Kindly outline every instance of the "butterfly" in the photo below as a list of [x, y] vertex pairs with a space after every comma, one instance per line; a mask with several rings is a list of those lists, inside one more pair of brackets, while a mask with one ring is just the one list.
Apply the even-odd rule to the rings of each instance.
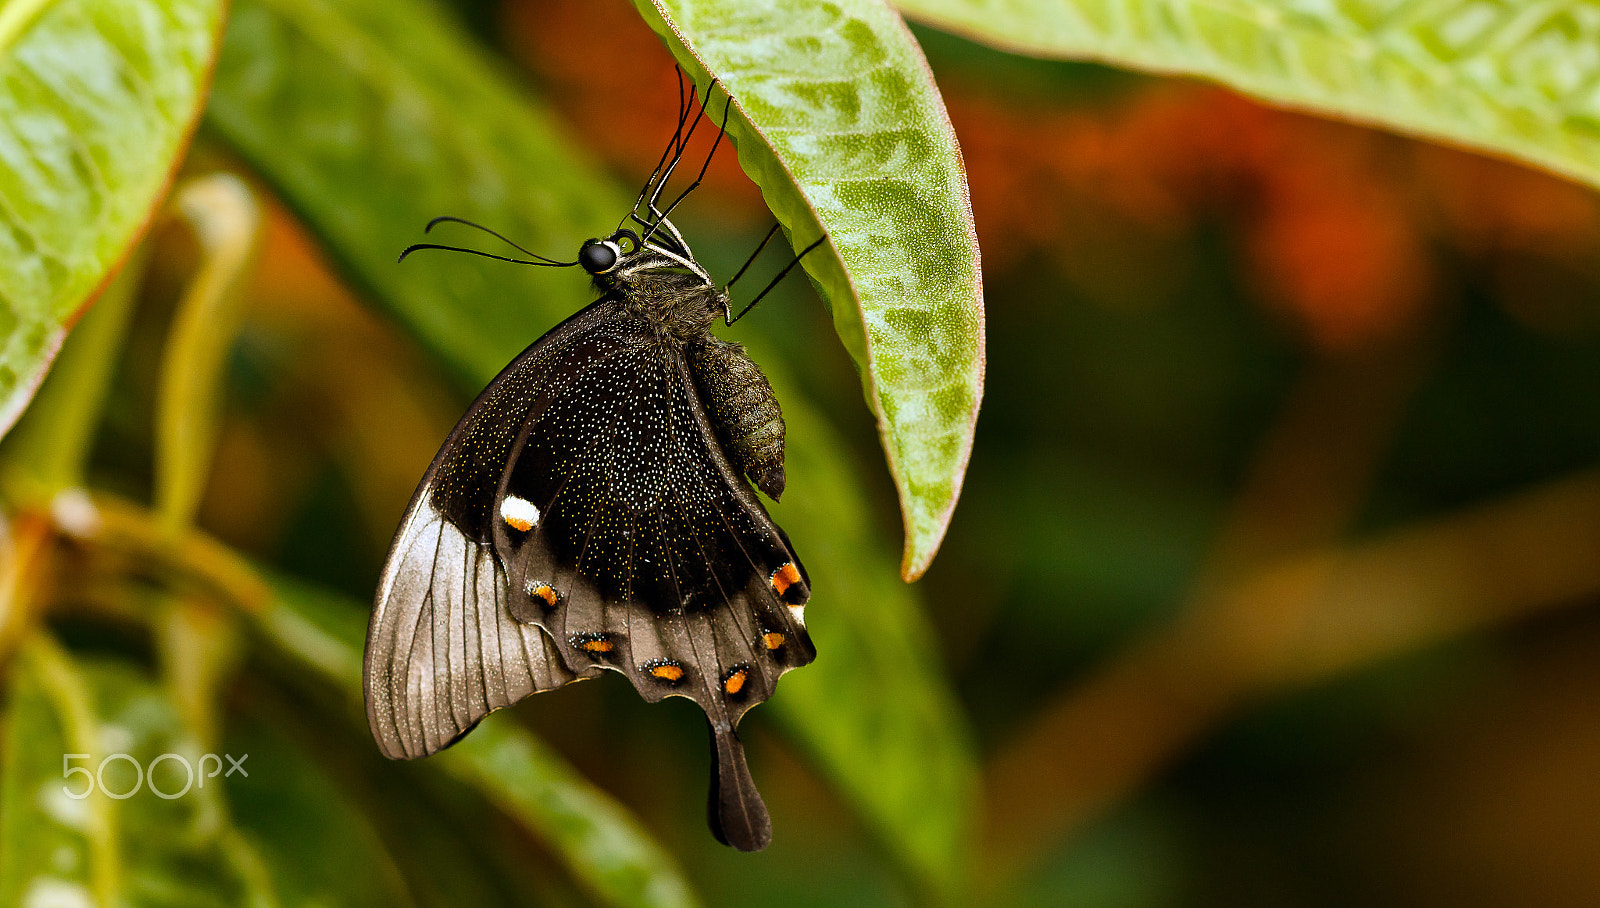
[[[418, 244], [405, 250], [450, 249], [523, 264], [584, 268], [600, 297], [534, 342], [489, 383], [443, 443], [400, 521], [376, 593], [365, 650], [364, 679], [368, 722], [381, 751], [394, 760], [425, 757], [453, 744], [493, 710], [610, 669], [626, 676], [647, 702], [678, 695], [696, 701], [709, 719], [714, 754], [708, 816], [717, 839], [745, 851], [769, 844], [772, 828], [735, 728], [747, 710], [771, 696], [780, 675], [816, 657], [803, 617], [811, 583], [798, 554], [753, 490], [777, 500], [784, 490], [784, 422], [770, 384], [741, 346], [714, 337], [709, 328], [718, 313], [730, 325], [754, 306], [820, 239], [795, 258], [738, 316], [667, 216], [703, 180], [711, 155], [693, 183], [663, 209], [659, 200], [706, 108], [690, 119], [680, 74], [678, 129], [623, 224], [608, 237], [587, 240], [572, 262], [556, 262], [472, 222], [443, 217], [490, 233], [529, 256], [520, 260], [456, 246]], [[739, 279], [778, 229], [776, 224], [728, 286]], [[727, 106], [711, 154], [726, 133]]]

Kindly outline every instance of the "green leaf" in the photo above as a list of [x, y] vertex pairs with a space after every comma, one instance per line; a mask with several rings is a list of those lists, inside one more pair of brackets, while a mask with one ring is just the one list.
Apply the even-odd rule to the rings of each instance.
[[285, 905], [336, 905], [345, 908], [414, 905], [396, 858], [388, 853], [372, 822], [317, 753], [302, 749], [283, 729], [279, 716], [263, 710], [257, 696], [243, 702], [246, 711], [237, 717], [227, 738], [227, 753], [236, 757], [248, 755], [241, 765], [250, 771], [250, 777], [225, 779], [235, 822], [256, 846]]
[[668, 853], [644, 832], [626, 810], [596, 788], [533, 735], [502, 717], [486, 721], [466, 738], [438, 757], [439, 764], [448, 772], [482, 792], [493, 803], [531, 829], [537, 830], [562, 851], [570, 866], [586, 869], [581, 879], [611, 904], [632, 906], [690, 906], [699, 904]]
[[1007, 50], [1047, 57], [1096, 60], [1117, 66], [1210, 78], [1274, 103], [1303, 108], [1509, 155], [1600, 186], [1600, 94], [1593, 90], [1600, 73], [1600, 5], [1591, 0], [1445, 0], [1425, 3], [1402, 0], [1010, 0], [894, 0], [905, 13], [930, 24]]
[[960, 150], [925, 59], [899, 17], [877, 0], [634, 0], [701, 88], [714, 76], [732, 97], [739, 113], [728, 124], [741, 161], [799, 250], [826, 231], [829, 243], [803, 261], [831, 308], [836, 330], [857, 364], [899, 494], [906, 535], [901, 572], [908, 581], [920, 576], [934, 556], [955, 507], [971, 448], [984, 371], [982, 290], [978, 251]]
[[0, 6], [0, 432], [7, 431], [27, 405], [79, 310], [119, 266], [159, 203], [203, 104], [206, 79], [216, 52], [224, 4], [222, 0], [13, 0]]
[[[26, 649], [21, 658], [13, 660], [8, 682], [4, 761], [0, 771], [0, 802], [7, 806], [0, 814], [0, 905], [23, 905], [47, 893], [74, 897], [80, 903], [110, 904], [119, 887], [120, 865], [110, 813], [115, 803], [107, 798], [74, 799], [63, 791], [63, 754], [91, 752], [95, 735], [89, 695], [79, 679], [70, 674], [63, 678]], [[72, 794], [84, 791], [81, 774], [73, 774]]]
[[[592, 296], [581, 275], [487, 263], [462, 256], [411, 257], [397, 267], [392, 257], [417, 235], [393, 225], [419, 225], [446, 211], [501, 227], [536, 251], [558, 253], [614, 225], [633, 199], [577, 163], [532, 104], [481, 63], [475, 51], [426, 8], [404, 0], [375, 5], [371, 0], [239, 0], [218, 74], [211, 122], [240, 148], [326, 240], [332, 255], [371, 286], [426, 345], [481, 384], [530, 341]], [[790, 424], [791, 495], [773, 513], [790, 531], [812, 571], [819, 659], [782, 683], [773, 705], [863, 815], [924, 878], [946, 881], [959, 873], [960, 845], [970, 806], [971, 753], [926, 623], [910, 590], [893, 581], [894, 560], [863, 515], [870, 512], [842, 446], [754, 340], [750, 349], [767, 367]], [[358, 690], [361, 626], [345, 629], [349, 647], [336, 646], [296, 609], [261, 616], [280, 640]], [[540, 221], [542, 213], [589, 205], [596, 199], [603, 218]], [[416, 132], [397, 138], [373, 125], [413, 123]], [[387, 40], [399, 26], [382, 22], [384, 10], [407, 24], [405, 40]], [[789, 688], [811, 684], [824, 693], [795, 695], [788, 706]], [[464, 191], [477, 184], [499, 187], [494, 193]], [[340, 131], [310, 128], [314, 123], [341, 123]], [[426, 150], [412, 158], [399, 154], [406, 147]]]
[[[644, 831], [629, 813], [528, 732], [501, 716], [491, 716], [460, 743], [419, 766], [444, 770], [483, 793], [497, 807], [549, 844], [579, 881], [604, 902], [621, 906], [689, 906], [698, 903], [670, 855]], [[365, 610], [341, 598], [280, 577], [272, 584], [278, 598], [263, 613], [253, 616], [271, 641], [302, 664], [321, 670], [352, 697], [352, 715], [365, 715], [358, 707], [362, 696], [360, 666], [366, 627], [359, 617]]]
[[64, 344], [58, 360], [41, 387], [34, 403], [0, 445], [4, 460], [6, 490], [13, 500], [45, 497], [82, 483], [95, 434], [134, 307], [135, 297], [144, 272], [147, 245], [135, 251]]

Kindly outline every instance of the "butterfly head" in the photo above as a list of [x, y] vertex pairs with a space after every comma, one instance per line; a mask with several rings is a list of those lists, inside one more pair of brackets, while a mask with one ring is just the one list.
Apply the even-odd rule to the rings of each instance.
[[642, 238], [632, 230], [623, 228], [606, 237], [586, 240], [577, 252], [576, 263], [592, 276], [596, 285], [603, 291], [634, 286], [648, 275], [651, 281], [674, 280], [669, 275], [675, 274], [695, 285], [711, 286], [710, 278], [693, 258], [675, 231]]

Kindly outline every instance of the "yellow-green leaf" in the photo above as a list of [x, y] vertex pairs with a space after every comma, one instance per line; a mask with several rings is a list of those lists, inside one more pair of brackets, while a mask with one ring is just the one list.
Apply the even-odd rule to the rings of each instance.
[[960, 150], [922, 53], [898, 16], [879, 0], [634, 0], [701, 87], [714, 78], [732, 97], [739, 114], [728, 125], [741, 161], [799, 250], [826, 232], [829, 242], [803, 261], [829, 304], [837, 332], [856, 361], [899, 493], [906, 534], [901, 573], [909, 580], [921, 575], [938, 549], [958, 497], [973, 438], [984, 369], [982, 289], [978, 253]]
[[895, 0], [900, 9], [917, 19], [998, 47], [1038, 56], [1095, 60], [1118, 66], [1213, 79], [1268, 101], [1358, 120], [1515, 157], [1600, 186], [1600, 4], [1592, 0], [1329, 0]]
[[260, 232], [260, 210], [249, 188], [233, 174], [217, 173], [187, 181], [174, 195], [175, 210], [194, 233], [203, 259], [178, 304], [164, 352], [157, 410], [155, 500], [163, 524], [171, 531], [178, 532], [192, 520], [207, 482], [216, 428], [216, 402], [221, 369], [243, 314], [244, 284], [249, 277]]
[[201, 108], [223, 18], [224, 0], [13, 0], [0, 4], [0, 432], [9, 429], [30, 399], [78, 311], [116, 269], [157, 207]]

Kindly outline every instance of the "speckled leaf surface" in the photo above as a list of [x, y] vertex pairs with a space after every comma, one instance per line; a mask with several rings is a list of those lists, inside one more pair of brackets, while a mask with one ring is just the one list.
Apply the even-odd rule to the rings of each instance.
[[27, 404], [78, 311], [119, 264], [157, 207], [203, 104], [206, 82], [217, 50], [224, 0], [12, 0], [0, 4], [0, 432], [10, 427]]
[[1600, 186], [1600, 3], [1593, 0], [895, 0], [903, 12], [919, 20], [1006, 49], [1040, 56], [1098, 60], [1117, 66], [1206, 77], [1267, 100], [1505, 154]]
[[878, 0], [755, 0], [634, 0], [702, 88], [713, 76], [730, 92], [739, 113], [728, 126], [742, 163], [799, 250], [826, 231], [830, 242], [803, 261], [831, 308], [836, 329], [857, 363], [898, 490], [906, 532], [901, 572], [909, 580], [921, 575], [935, 554], [956, 503], [970, 450], [982, 388], [984, 361], [981, 275], [962, 158], [941, 100], [921, 52], [899, 16]]

